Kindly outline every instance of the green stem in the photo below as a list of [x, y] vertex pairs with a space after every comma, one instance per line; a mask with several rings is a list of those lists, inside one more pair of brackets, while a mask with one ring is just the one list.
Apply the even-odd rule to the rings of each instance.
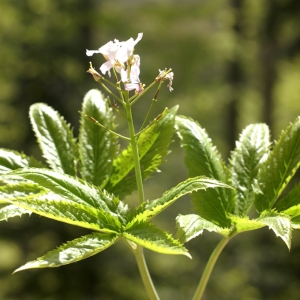
[[125, 107], [127, 118], [130, 137], [130, 140], [134, 162], [136, 179], [137, 186], [140, 204], [144, 202], [144, 193], [142, 179], [140, 164], [139, 154], [138, 150], [137, 141], [135, 134], [132, 115], [130, 102], [129, 101], [127, 96]]
[[150, 276], [147, 266], [144, 256], [143, 249], [141, 246], [137, 246], [137, 248], [135, 252], [135, 255], [140, 274], [145, 288], [147, 293], [147, 294], [151, 300], [159, 300], [159, 297], [156, 291]]
[[[144, 202], [144, 195], [142, 179], [140, 163], [138, 148], [137, 141], [135, 134], [132, 115], [131, 107], [128, 93], [125, 93], [125, 103], [124, 107], [126, 111], [127, 118], [129, 131], [130, 135], [130, 140], [134, 161], [136, 180], [139, 197], [139, 202], [142, 203]], [[151, 300], [159, 300], [158, 296], [149, 273], [146, 262], [144, 257], [143, 248], [137, 244], [137, 248], [134, 251], [134, 253], [142, 280], [145, 288], [148, 295]]]
[[147, 88], [144, 89], [142, 93], [137, 96], [134, 96], [129, 99], [129, 100], [131, 103], [131, 105], [135, 104], [142, 96], [154, 86], [157, 82], [155, 80], [154, 82], [150, 84]]
[[193, 299], [194, 300], [200, 300], [202, 297], [209, 279], [212, 271], [219, 256], [224, 248], [231, 238], [232, 236], [228, 237], [224, 237], [219, 243], [211, 255], [208, 262], [207, 263], [195, 293]]
[[152, 100], [151, 104], [144, 121], [141, 127], [139, 132], [141, 132], [146, 124], [146, 123], [148, 120], [151, 112], [154, 105], [157, 101], [157, 97], [160, 90], [160, 89], [162, 82], [160, 82], [156, 92]]

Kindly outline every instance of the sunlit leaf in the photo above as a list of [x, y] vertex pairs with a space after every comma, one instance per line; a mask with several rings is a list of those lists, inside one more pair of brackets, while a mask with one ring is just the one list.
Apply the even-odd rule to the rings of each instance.
[[24, 208], [13, 205], [7, 205], [4, 207], [0, 208], [0, 221], [4, 221], [3, 220], [7, 221], [8, 218], [10, 218], [18, 216], [20, 217], [21, 216], [24, 214], [31, 214], [31, 211], [24, 209]]
[[40, 215], [54, 220], [59, 221], [81, 227], [106, 233], [116, 232], [120, 231], [121, 225], [117, 217], [113, 216], [107, 212], [100, 209], [96, 209], [88, 205], [77, 203], [63, 199], [58, 200], [57, 195], [53, 194], [53, 200], [50, 193], [42, 199], [34, 195], [32, 195], [25, 197], [16, 197], [11, 199], [11, 203]]
[[14, 180], [16, 181], [10, 180], [14, 183], [8, 184], [0, 185], [0, 204], [2, 200], [5, 204], [9, 199], [16, 197], [25, 196], [33, 194], [47, 193], [47, 191], [40, 186], [38, 184], [26, 181], [26, 182], [22, 181]]
[[[178, 107], [174, 107], [171, 109], [165, 110], [159, 118], [154, 120], [154, 122], [144, 131], [139, 135], [137, 144], [138, 144], [141, 168], [143, 180], [149, 178], [152, 174], [158, 170], [168, 152], [168, 147], [171, 141], [172, 136], [174, 132], [175, 115]], [[115, 159], [113, 164], [114, 166], [113, 172], [106, 187], [107, 190], [122, 198], [131, 193], [136, 189], [136, 180], [133, 172], [134, 170], [134, 163], [131, 145]]]
[[292, 230], [292, 225], [291, 220], [288, 215], [280, 214], [282, 213], [277, 213], [274, 211], [266, 211], [261, 214], [261, 216], [256, 220], [266, 225], [272, 230], [273, 230], [275, 234], [283, 240], [289, 249], [290, 249], [291, 244]]
[[182, 245], [179, 241], [175, 240], [172, 236], [154, 226], [154, 225], [148, 222], [137, 222], [134, 224], [123, 233], [123, 236], [130, 241], [135, 243], [143, 247], [156, 252], [165, 254], [178, 255], [183, 255], [190, 256], [187, 250]]
[[293, 188], [287, 195], [275, 204], [275, 206], [278, 211], [282, 211], [290, 215], [290, 213], [288, 213], [289, 209], [290, 208], [294, 207], [300, 204], [300, 184], [299, 184]]
[[[211, 141], [204, 129], [200, 127], [198, 123], [190, 119], [183, 117], [176, 117], [176, 126], [178, 135], [181, 140], [181, 145], [185, 151], [185, 163], [189, 172], [189, 177], [204, 176], [218, 180], [225, 183], [229, 183], [229, 174], [224, 164], [220, 155]], [[233, 213], [235, 203], [233, 191], [234, 190], [219, 188], [215, 189], [201, 190], [192, 194], [193, 204], [197, 213], [202, 217], [222, 227], [226, 227], [230, 226], [230, 220], [227, 213]]]
[[[81, 116], [80, 124], [79, 145], [80, 158], [81, 162], [80, 167], [80, 172], [83, 179], [95, 185], [103, 185], [108, 179], [112, 171], [113, 163], [118, 151], [117, 138], [114, 134], [96, 125], [91, 119]], [[82, 113], [83, 113], [93, 118], [108, 129], [114, 130], [115, 126], [113, 122], [114, 118], [112, 111], [108, 106], [107, 101], [104, 100], [103, 94], [99, 91], [94, 89], [89, 91], [85, 96], [82, 107]]]
[[259, 229], [267, 225], [261, 222], [257, 219], [249, 219], [249, 217], [247, 216], [241, 217], [232, 215], [230, 217], [232, 221], [232, 227], [233, 225], [232, 231], [235, 233], [240, 233], [245, 231], [249, 231]]
[[106, 249], [115, 243], [118, 239], [118, 235], [114, 234], [109, 234], [94, 233], [87, 235], [69, 242], [47, 253], [43, 256], [33, 261], [27, 263], [14, 271], [14, 273], [20, 271], [33, 268], [37, 268], [58, 267], [72, 263], [74, 263], [92, 256]]
[[14, 172], [9, 175], [5, 175], [8, 177], [19, 176], [25, 179], [32, 181], [49, 190], [56, 194], [61, 196], [68, 200], [83, 204], [87, 204], [95, 208], [100, 208], [109, 212], [108, 203], [114, 201], [107, 193], [101, 192], [98, 188], [91, 185], [78, 178], [74, 177], [58, 172], [47, 169], [31, 168], [26, 169], [20, 170]]
[[34, 159], [34, 158], [26, 156], [25, 154], [16, 151], [5, 149], [1, 149], [0, 147], [0, 175], [20, 168], [29, 167], [43, 167], [43, 164]]
[[59, 113], [49, 106], [43, 103], [36, 103], [30, 107], [30, 117], [31, 123], [44, 157], [51, 168], [71, 175], [76, 175], [76, 167], [78, 159], [78, 152], [76, 143], [69, 125], [66, 122], [59, 114]]
[[261, 193], [255, 195], [255, 207], [260, 212], [272, 208], [277, 199], [280, 195], [299, 167], [300, 165], [300, 117], [298, 117], [281, 135], [279, 140], [260, 169], [258, 179], [260, 186]]
[[232, 188], [225, 184], [214, 179], [207, 178], [201, 177], [196, 177], [194, 178], [190, 178], [185, 181], [180, 183], [176, 186], [170, 190], [165, 192], [161, 198], [143, 204], [137, 208], [134, 215], [133, 222], [135, 222], [135, 220], [144, 221], [151, 219], [170, 205], [179, 198], [184, 195], [192, 193], [197, 191], [201, 189], [206, 190], [210, 188], [216, 188], [220, 187], [225, 188]]
[[259, 192], [257, 178], [257, 174], [262, 161], [266, 159], [269, 149], [269, 130], [267, 125], [263, 124], [253, 124], [246, 127], [243, 131], [238, 142], [237, 141], [235, 150], [232, 152], [230, 161], [231, 165], [232, 181], [232, 186], [235, 188], [236, 198], [235, 214], [242, 216], [246, 215], [250, 209], [255, 199], [255, 194]]
[[190, 214], [188, 215], [179, 215], [176, 219], [176, 223], [177, 231], [176, 235], [178, 239], [182, 242], [187, 242], [192, 239], [203, 233], [203, 230], [207, 230], [210, 232], [215, 232], [227, 237], [230, 232], [230, 228], [222, 228], [219, 226], [207, 220], [206, 220], [195, 214]]

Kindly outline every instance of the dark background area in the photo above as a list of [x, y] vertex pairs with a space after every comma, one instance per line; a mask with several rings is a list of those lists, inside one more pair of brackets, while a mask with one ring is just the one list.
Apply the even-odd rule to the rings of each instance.
[[[31, 104], [44, 101], [60, 112], [73, 127], [77, 136], [79, 113], [82, 99], [89, 89], [100, 88], [86, 72], [91, 60], [96, 70], [105, 61], [101, 55], [86, 57], [85, 50], [98, 48], [113, 39], [126, 40], [131, 37], [136, 38], [139, 31], [144, 33], [143, 39], [136, 47], [135, 53], [141, 56], [141, 81], [149, 85], [158, 74], [158, 69], [172, 68], [174, 72], [173, 93], [169, 92], [165, 84], [160, 92], [152, 119], [165, 108], [179, 104], [179, 113], [193, 118], [205, 127], [226, 161], [241, 130], [250, 123], [263, 122], [270, 126], [273, 139], [277, 139], [281, 131], [300, 114], [300, 31], [300, 2], [296, 0], [217, 0], [213, 1], [203, 0], [117, 1], [75, 0], [1, 0], [0, 5], [0, 147], [14, 149], [40, 158], [40, 153], [30, 126], [28, 111]], [[14, 269], [67, 241], [85, 234], [86, 230], [32, 215], [0, 223], [0, 300], [74, 300], [147, 299], [134, 259], [126, 245], [121, 242], [93, 257], [72, 265], [53, 269], [28, 270], [12, 275]], [[204, 299], [237, 300], [300, 299], [300, 234], [294, 231], [291, 252], [268, 228], [238, 235], [226, 247], [217, 264], [207, 288]], [[161, 299], [191, 299], [208, 257], [220, 239], [216, 234], [205, 233], [186, 245], [193, 257], [191, 261], [187, 258], [162, 255], [146, 251], [146, 257]], [[183, 161], [183, 153], [175, 136], [171, 153], [162, 167], [162, 171], [146, 182], [146, 199], [154, 199], [188, 176]], [[177, 214], [191, 213], [190, 198], [184, 197], [153, 221], [173, 233]], [[137, 127], [141, 124], [153, 97], [154, 89], [134, 106], [134, 116]], [[119, 131], [125, 133], [127, 128], [121, 119], [117, 118]], [[132, 194], [126, 201], [134, 202], [136, 195]]]

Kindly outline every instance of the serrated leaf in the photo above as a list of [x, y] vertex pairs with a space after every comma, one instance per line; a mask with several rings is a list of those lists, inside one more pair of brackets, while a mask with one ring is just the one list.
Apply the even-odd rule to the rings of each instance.
[[28, 161], [26, 155], [19, 153], [15, 151], [4, 149], [0, 149], [0, 174], [4, 174], [11, 171], [11, 170], [15, 170], [19, 168], [25, 167], [28, 165]]
[[288, 215], [292, 218], [293, 222], [295, 220], [294, 218], [298, 216], [300, 216], [300, 204], [297, 205], [295, 205], [285, 210], [281, 211], [280, 212], [284, 214]]
[[263, 124], [251, 124], [244, 129], [239, 140], [236, 144], [236, 148], [232, 153], [230, 161], [232, 178], [232, 185], [235, 189], [236, 196], [235, 215], [245, 216], [249, 211], [255, 199], [255, 195], [258, 191], [258, 187], [257, 176], [260, 165], [267, 157], [269, 149], [269, 130], [267, 125]]
[[292, 223], [289, 217], [286, 215], [279, 213], [274, 212], [276, 211], [266, 211], [261, 214], [259, 218], [257, 218], [257, 221], [266, 225], [271, 229], [273, 230], [275, 234], [283, 240], [289, 249], [290, 249], [291, 245], [292, 229]]
[[[115, 135], [97, 125], [89, 119], [81, 115], [80, 124], [79, 145], [80, 161], [81, 159], [80, 171], [82, 178], [91, 183], [98, 186], [104, 185], [110, 176], [113, 167], [113, 163], [118, 151], [118, 141]], [[113, 122], [114, 118], [112, 111], [108, 106], [101, 92], [95, 89], [89, 91], [85, 96], [82, 107], [82, 112], [98, 121], [101, 124], [107, 128], [113, 130], [115, 126]]]
[[31, 106], [29, 112], [31, 123], [44, 157], [51, 168], [55, 170], [63, 172], [67, 174], [74, 175], [76, 174], [76, 167], [78, 159], [78, 152], [76, 143], [69, 125], [66, 122], [59, 114], [59, 113], [49, 106], [43, 103], [36, 103]]
[[292, 222], [292, 228], [295, 229], [300, 229], [300, 214], [298, 216], [297, 214], [294, 218], [293, 216], [291, 220]]
[[88, 205], [73, 202], [62, 198], [58, 201], [57, 195], [53, 194], [53, 200], [51, 197], [51, 193], [42, 199], [36, 195], [32, 195], [25, 197], [16, 197], [11, 199], [11, 203], [45, 217], [58, 221], [81, 227], [106, 233], [117, 232], [121, 230], [121, 224], [118, 219], [107, 212], [103, 210], [94, 208]]
[[222, 228], [219, 226], [195, 214], [190, 214], [188, 215], [179, 215], [176, 219], [176, 223], [177, 231], [176, 235], [179, 240], [184, 243], [189, 241], [194, 238], [203, 233], [203, 230], [207, 230], [210, 232], [215, 232], [220, 234], [224, 236], [228, 236], [230, 232], [230, 228]]
[[102, 251], [113, 245], [118, 239], [118, 235], [114, 234], [109, 234], [93, 233], [82, 237], [66, 243], [58, 248], [47, 253], [43, 256], [33, 261], [27, 263], [14, 271], [14, 273], [20, 271], [28, 269], [36, 268], [57, 267], [77, 262], [97, 254]]
[[264, 164], [261, 167], [258, 179], [260, 186], [261, 193], [256, 195], [255, 200], [255, 206], [258, 212], [268, 210], [273, 207], [274, 204], [284, 189], [299, 167], [300, 165], [300, 116], [281, 134], [279, 141], [275, 145]]
[[113, 197], [110, 198], [110, 195], [99, 190], [98, 188], [91, 185], [78, 178], [74, 177], [58, 172], [53, 171], [48, 169], [28, 168], [12, 172], [10, 175], [4, 175], [7, 177], [13, 177], [17, 175], [23, 178], [34, 182], [60, 196], [64, 198], [77, 203], [86, 204], [98, 209], [102, 209], [109, 212], [110, 210], [108, 206], [113, 201]]
[[0, 185], [0, 204], [2, 201], [6, 202], [10, 199], [16, 197], [25, 196], [33, 194], [47, 193], [47, 191], [37, 184], [36, 183], [20, 181], [15, 180], [13, 184], [8, 184]]
[[201, 177], [196, 177], [194, 178], [190, 178], [185, 181], [180, 183], [176, 186], [170, 190], [165, 192], [161, 198], [140, 205], [136, 210], [133, 216], [132, 222], [135, 222], [137, 220], [141, 221], [145, 221], [151, 219], [170, 205], [179, 198], [184, 195], [192, 193], [197, 191], [201, 189], [205, 190], [211, 188], [215, 188], [219, 187], [226, 188], [231, 188], [231, 187], [223, 183], [213, 179]]
[[31, 211], [25, 209], [14, 205], [7, 205], [7, 206], [0, 208], [0, 221], [4, 221], [3, 220], [7, 221], [8, 218], [10, 218], [18, 216], [20, 217], [21, 216], [24, 214], [31, 214]]
[[287, 195], [278, 202], [275, 205], [276, 210], [281, 211], [290, 215], [290, 214], [286, 212], [291, 208], [300, 204], [300, 184], [299, 184], [293, 188]]
[[130, 241], [135, 243], [143, 247], [156, 252], [164, 254], [179, 255], [185, 255], [191, 258], [191, 257], [187, 250], [182, 245], [179, 241], [175, 240], [172, 236], [163, 231], [159, 229], [154, 225], [148, 222], [137, 222], [124, 232], [123, 231], [123, 236]]
[[[181, 145], [185, 151], [185, 163], [189, 172], [189, 177], [204, 176], [212, 178], [225, 183], [229, 183], [228, 175], [228, 171], [225, 166], [220, 155], [211, 141], [204, 129], [200, 127], [198, 123], [190, 119], [183, 117], [176, 117], [176, 126], [178, 135], [181, 140]], [[227, 213], [233, 213], [235, 202], [233, 191], [229, 189], [210, 189], [206, 191], [198, 191], [192, 195], [193, 204], [197, 213], [202, 217], [222, 227], [230, 227], [230, 220]]]
[[26, 167], [41, 167], [44, 165], [33, 158], [27, 156], [24, 154], [16, 151], [5, 149], [1, 149], [0, 147], [0, 175], [4, 174], [13, 170]]
[[[156, 172], [163, 161], [168, 152], [168, 147], [171, 141], [174, 131], [175, 116], [178, 106], [164, 111], [159, 119], [155, 120], [148, 128], [139, 135], [137, 143], [138, 145], [143, 181], [148, 178], [155, 172]], [[122, 198], [129, 194], [136, 189], [136, 180], [133, 174], [134, 164], [131, 146], [130, 146], [122, 152], [119, 157], [116, 158], [113, 163], [114, 167], [113, 172], [106, 187], [107, 190]]]
[[250, 220], [248, 216], [241, 217], [232, 215], [230, 217], [232, 221], [232, 225], [233, 227], [232, 231], [237, 234], [238, 233], [244, 232], [246, 231], [250, 231], [262, 228], [263, 227], [267, 225], [263, 223], [262, 223], [256, 219], [252, 219]]

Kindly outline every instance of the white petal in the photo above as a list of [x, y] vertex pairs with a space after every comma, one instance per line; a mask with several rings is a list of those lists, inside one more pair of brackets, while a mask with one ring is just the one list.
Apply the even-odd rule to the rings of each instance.
[[131, 91], [129, 90], [135, 90], [139, 91], [139, 83], [128, 83], [130, 84], [125, 84], [125, 90]]
[[142, 39], [143, 35], [143, 33], [139, 33], [137, 39], [135, 41], [135, 45]]
[[101, 70], [102, 74], [106, 74], [107, 70], [110, 77], [110, 70], [113, 66], [110, 61], [106, 61], [108, 62], [103, 63], [100, 68], [100, 72]]
[[87, 50], [86, 48], [86, 54], [87, 56], [91, 56], [96, 53], [102, 53], [98, 50]]

